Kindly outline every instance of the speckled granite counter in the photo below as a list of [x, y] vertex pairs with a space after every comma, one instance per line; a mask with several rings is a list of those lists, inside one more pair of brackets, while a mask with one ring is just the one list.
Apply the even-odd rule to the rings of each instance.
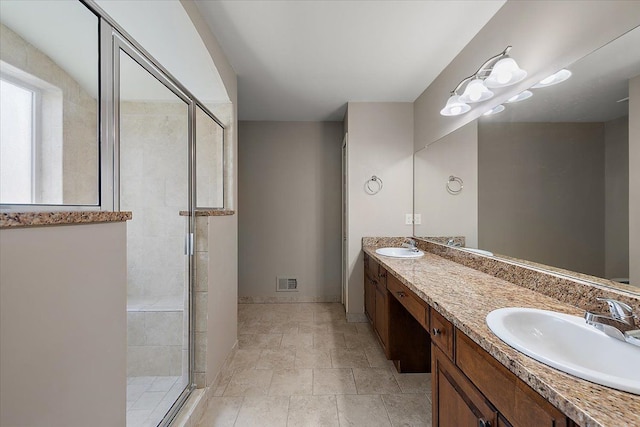
[[[544, 365], [508, 346], [492, 333], [485, 322], [486, 315], [494, 309], [513, 306], [528, 307], [557, 311], [580, 316], [585, 313], [580, 309], [552, 298], [427, 252], [424, 257], [416, 259], [396, 259], [377, 255], [374, 250], [382, 245], [382, 240], [368, 239], [362, 249], [431, 306], [511, 371], [574, 421], [584, 427], [599, 426], [603, 427], [640, 426], [640, 396], [619, 391], [582, 380]], [[399, 240], [385, 241], [384, 246], [391, 246]]]
[[86, 224], [90, 223], [117, 222], [127, 221], [132, 219], [132, 213], [124, 211], [118, 212], [96, 211], [71, 211], [67, 212], [30, 212], [0, 213], [0, 229], [27, 227], [35, 227], [57, 225]]
[[[221, 209], [196, 209], [195, 212], [195, 216], [229, 216], [235, 214], [235, 210]], [[180, 211], [180, 216], [189, 216], [189, 211]]]

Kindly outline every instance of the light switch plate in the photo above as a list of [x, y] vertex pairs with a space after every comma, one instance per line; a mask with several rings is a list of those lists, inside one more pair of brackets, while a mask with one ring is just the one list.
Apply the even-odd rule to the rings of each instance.
[[413, 223], [413, 214], [405, 214], [405, 225], [412, 225]]
[[419, 225], [421, 225], [421, 214], [414, 214], [414, 224]]

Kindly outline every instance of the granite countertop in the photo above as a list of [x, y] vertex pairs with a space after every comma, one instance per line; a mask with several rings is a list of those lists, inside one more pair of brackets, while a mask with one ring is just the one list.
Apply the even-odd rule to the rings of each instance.
[[34, 227], [57, 225], [86, 224], [90, 223], [119, 222], [130, 220], [132, 219], [132, 213], [125, 211], [116, 212], [108, 211], [70, 211], [68, 212], [22, 212], [0, 213], [0, 229]]
[[[235, 214], [235, 210], [223, 209], [195, 209], [195, 216], [230, 216]], [[180, 211], [180, 216], [189, 216], [189, 211]]]
[[380, 256], [375, 253], [376, 246], [363, 246], [364, 251], [373, 258], [409, 288], [506, 367], [574, 421], [583, 427], [640, 426], [640, 396], [616, 390], [586, 381], [544, 365], [508, 346], [490, 331], [485, 320], [488, 313], [498, 308], [518, 306], [550, 310], [581, 316], [585, 311], [555, 299], [427, 252], [424, 257], [416, 259], [402, 259]]

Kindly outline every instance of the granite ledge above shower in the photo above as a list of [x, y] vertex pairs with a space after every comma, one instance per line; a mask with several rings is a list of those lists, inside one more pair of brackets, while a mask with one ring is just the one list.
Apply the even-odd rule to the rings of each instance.
[[[389, 245], [392, 241], [384, 239], [363, 240], [363, 250], [432, 307], [517, 376], [565, 414], [583, 427], [623, 425], [640, 425], [640, 396], [612, 389], [582, 380], [549, 367], [530, 358], [508, 346], [492, 333], [486, 324], [486, 315], [494, 309], [514, 306], [529, 307], [556, 311], [580, 316], [585, 312], [567, 303], [460, 264], [427, 251], [423, 257], [415, 259], [399, 259], [380, 256], [374, 252], [377, 247]], [[379, 245], [366, 245], [374, 240]]]
[[[195, 209], [195, 216], [229, 216], [235, 214], [235, 210], [221, 209]], [[180, 216], [189, 216], [189, 211], [180, 211]]]
[[127, 221], [132, 219], [132, 212], [126, 211], [113, 212], [109, 211], [67, 211], [65, 212], [22, 212], [0, 213], [0, 229], [34, 227], [58, 225], [84, 224], [110, 222], [118, 222]]

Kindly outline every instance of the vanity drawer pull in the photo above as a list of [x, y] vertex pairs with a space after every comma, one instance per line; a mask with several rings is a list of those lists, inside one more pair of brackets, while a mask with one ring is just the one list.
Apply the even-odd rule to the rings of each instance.
[[430, 329], [432, 341], [438, 347], [452, 360], [454, 355], [454, 345], [453, 341], [454, 335], [454, 326], [434, 309], [430, 310], [431, 315], [430, 324]]
[[478, 427], [491, 427], [491, 422], [481, 418], [479, 419], [478, 420]]
[[404, 292], [400, 291], [398, 291], [397, 294], [400, 298], [403, 298], [407, 295]]

